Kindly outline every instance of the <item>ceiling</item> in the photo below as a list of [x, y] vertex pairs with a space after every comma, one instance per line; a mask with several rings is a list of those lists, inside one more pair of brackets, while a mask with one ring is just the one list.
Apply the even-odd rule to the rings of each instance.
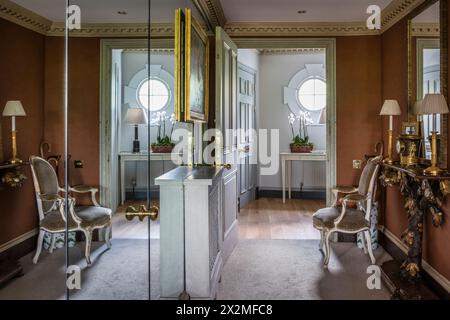
[[[357, 22], [366, 21], [369, 15], [366, 12], [369, 5], [379, 5], [383, 10], [392, 0], [288, 0], [220, 0], [228, 22]], [[307, 14], [298, 14], [298, 10], [306, 10]]]
[[440, 10], [439, 6], [439, 2], [436, 2], [435, 4], [428, 8], [420, 14], [413, 19], [413, 23], [439, 23], [439, 14]]
[[[149, 0], [70, 0], [70, 4], [78, 5], [81, 9], [82, 23], [148, 23]], [[48, 19], [54, 22], [64, 22], [65, 1], [61, 0], [11, 0], [11, 1]], [[171, 22], [174, 18], [174, 13], [176, 8], [189, 8], [193, 9], [194, 15], [200, 17], [195, 8], [189, 0], [150, 0], [151, 12], [150, 18], [152, 22]], [[124, 10], [128, 14], [122, 15], [117, 13]]]

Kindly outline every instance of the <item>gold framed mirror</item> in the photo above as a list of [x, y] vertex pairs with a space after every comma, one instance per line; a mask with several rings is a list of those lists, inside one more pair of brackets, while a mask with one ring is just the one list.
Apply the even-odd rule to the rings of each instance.
[[[431, 115], [420, 115], [417, 107], [426, 94], [431, 93], [440, 93], [447, 97], [448, 83], [447, 84], [448, 64], [448, 37], [447, 33], [448, 19], [448, 6], [447, 1], [441, 0], [426, 0], [408, 15], [408, 121], [418, 121], [420, 126], [419, 131], [422, 138], [422, 146], [421, 155], [425, 162], [430, 162], [431, 156], [431, 143], [429, 137], [432, 129], [431, 122], [432, 122]], [[447, 168], [448, 115], [438, 115], [438, 122], [437, 131], [439, 132], [438, 141], [438, 147], [439, 167], [443, 168]]]

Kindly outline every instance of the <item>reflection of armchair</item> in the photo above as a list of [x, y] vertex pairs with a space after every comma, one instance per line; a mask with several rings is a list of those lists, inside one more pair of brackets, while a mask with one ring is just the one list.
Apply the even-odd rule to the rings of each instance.
[[[324, 267], [328, 265], [330, 254], [329, 240], [331, 235], [335, 232], [351, 234], [356, 234], [362, 232], [365, 236], [370, 257], [373, 264], [375, 264], [375, 259], [372, 250], [372, 243], [370, 233], [370, 216], [373, 203], [375, 197], [378, 172], [382, 156], [378, 156], [369, 159], [361, 175], [358, 187], [339, 187], [333, 190], [334, 201], [332, 207], [321, 209], [316, 212], [313, 216], [313, 224], [315, 228], [319, 230], [321, 234], [320, 249], [325, 245], [325, 254]], [[337, 206], [339, 193], [347, 194], [342, 201], [342, 209]], [[356, 209], [348, 208], [349, 203], [357, 204]], [[367, 253], [366, 244], [362, 236], [362, 241], [365, 253]]]
[[95, 199], [96, 188], [85, 186], [70, 187], [68, 191], [78, 193], [91, 193], [92, 206], [75, 206], [75, 199], [69, 196], [67, 205], [68, 209], [68, 215], [66, 220], [65, 209], [65, 198], [59, 194], [66, 190], [59, 187], [57, 177], [54, 169], [49, 162], [39, 157], [31, 156], [30, 163], [34, 184], [40, 223], [40, 230], [38, 239], [37, 248], [33, 261], [36, 265], [42, 248], [45, 232], [52, 234], [52, 243], [49, 250], [52, 251], [54, 246], [54, 235], [58, 233], [65, 232], [67, 223], [68, 232], [77, 231], [82, 231], [86, 238], [85, 257], [88, 265], [91, 265], [90, 256], [90, 251], [93, 232], [96, 229], [106, 228], [106, 233], [105, 238], [108, 248], [110, 248], [111, 216], [112, 213], [110, 209], [99, 206]]

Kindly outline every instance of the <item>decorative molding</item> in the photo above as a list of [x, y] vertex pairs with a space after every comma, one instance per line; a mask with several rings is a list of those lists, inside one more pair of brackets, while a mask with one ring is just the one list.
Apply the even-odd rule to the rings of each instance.
[[0, 18], [2, 18], [31, 30], [41, 34], [46, 35], [52, 23], [51, 21], [39, 15], [16, 4], [8, 0], [0, 0]]
[[422, 4], [426, 0], [393, 0], [382, 12], [382, 19], [381, 23], [382, 27], [381, 33], [386, 31], [411, 12], [417, 7]]
[[[422, 264], [424, 271], [428, 273], [432, 278], [448, 292], [450, 293], [450, 281], [432, 267], [429, 263], [422, 259]], [[390, 240], [403, 252], [407, 255], [408, 248], [406, 244], [405, 244], [386, 228], [380, 225], [379, 230]]]
[[289, 55], [304, 54], [308, 54], [325, 53], [326, 52], [324, 48], [287, 48], [281, 49], [262, 49], [258, 50], [261, 55]]
[[356, 22], [342, 23], [294, 23], [290, 22], [278, 23], [271, 23], [264, 22], [260, 23], [230, 23], [225, 25], [225, 31], [232, 37], [277, 37], [323, 36], [346, 36], [369, 35], [375, 35], [379, 34], [379, 30], [369, 30], [365, 23]]
[[220, 0], [192, 0], [192, 1], [203, 17], [205, 21], [209, 26], [209, 30], [215, 30], [215, 27], [219, 26], [222, 27], [226, 24], [226, 19]]
[[[148, 37], [148, 24], [141, 24], [135, 23], [137, 24], [83, 24], [81, 30], [70, 30], [69, 35], [71, 37]], [[64, 36], [65, 30], [65, 25], [62, 23], [53, 23], [50, 29], [47, 33], [47, 36]], [[162, 29], [162, 26], [158, 25], [159, 26], [155, 26], [158, 30]], [[167, 28], [163, 29], [167, 31]]]
[[17, 237], [1, 245], [0, 246], [0, 253], [5, 251], [15, 246], [32, 237], [39, 233], [37, 228], [36, 228]]
[[439, 37], [440, 35], [440, 24], [438, 23], [412, 23], [411, 28], [411, 35], [414, 37]]

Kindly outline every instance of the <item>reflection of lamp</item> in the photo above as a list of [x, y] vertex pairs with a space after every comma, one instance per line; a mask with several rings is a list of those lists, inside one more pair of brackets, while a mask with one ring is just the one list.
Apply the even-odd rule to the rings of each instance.
[[320, 114], [319, 119], [319, 124], [326, 124], [326, 108], [327, 107], [323, 108]]
[[423, 171], [425, 172], [423, 173], [435, 176], [439, 175], [443, 171], [438, 168], [437, 159], [437, 119], [436, 114], [445, 114], [449, 113], [448, 106], [444, 96], [441, 94], [427, 94], [424, 99], [422, 105], [422, 114], [430, 114], [433, 116], [432, 137], [432, 141], [431, 145], [432, 153], [431, 166]]
[[147, 125], [147, 116], [143, 108], [129, 108], [124, 119], [125, 123], [130, 124], [135, 126], [135, 137], [133, 143], [133, 153], [139, 153], [140, 151], [140, 145], [138, 131], [138, 125]]
[[20, 101], [8, 101], [3, 111], [3, 116], [6, 117], [11, 117], [12, 119], [12, 157], [9, 162], [13, 164], [20, 163], [22, 163], [22, 159], [21, 161], [17, 156], [17, 152], [16, 133], [17, 133], [16, 128], [16, 124], [15, 117], [18, 116], [26, 116], [26, 114], [22, 105]]
[[393, 116], [396, 115], [400, 115], [401, 113], [400, 107], [397, 101], [398, 100], [385, 100], [380, 115], [388, 115], [389, 117], [388, 143], [388, 156], [384, 161], [385, 163], [392, 164], [393, 162], [392, 154], [393, 152]]

